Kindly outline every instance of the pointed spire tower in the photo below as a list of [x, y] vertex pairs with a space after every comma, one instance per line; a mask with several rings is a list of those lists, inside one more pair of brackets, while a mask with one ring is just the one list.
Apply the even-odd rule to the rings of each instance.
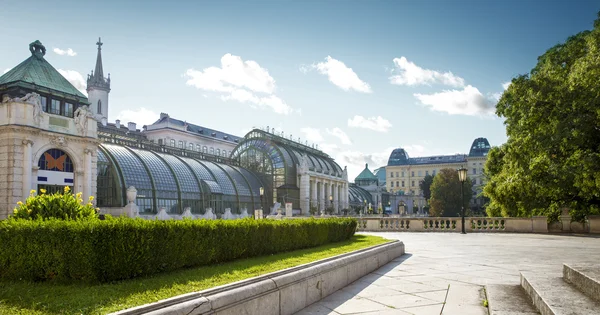
[[88, 76], [87, 81], [87, 86], [88, 98], [92, 111], [95, 115], [98, 121], [106, 121], [108, 117], [108, 95], [110, 91], [110, 73], [106, 79], [103, 73], [103, 69], [101, 51], [102, 44], [100, 37], [96, 44], [98, 47], [97, 58], [95, 68]]

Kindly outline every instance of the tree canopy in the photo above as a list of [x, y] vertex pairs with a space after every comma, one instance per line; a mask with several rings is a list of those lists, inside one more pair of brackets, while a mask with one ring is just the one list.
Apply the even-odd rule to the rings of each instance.
[[421, 190], [423, 194], [423, 197], [427, 200], [429, 200], [431, 196], [431, 191], [430, 189], [433, 182], [434, 177], [433, 176], [428, 174], [424, 178], [419, 184]]
[[587, 214], [598, 213], [600, 204], [600, 12], [592, 31], [584, 31], [568, 38], [565, 42], [549, 49], [539, 58], [537, 64], [530, 73], [516, 77], [501, 97], [496, 107], [496, 115], [504, 118], [508, 139], [504, 145], [490, 149], [485, 167], [485, 171], [488, 178], [483, 194], [491, 199], [487, 210], [489, 215], [518, 216], [547, 215], [556, 220], [562, 206], [570, 207], [575, 218], [580, 220]]
[[[442, 169], [433, 179], [431, 190], [430, 208], [429, 210], [430, 216], [444, 217], [461, 216], [461, 183], [459, 180], [457, 171], [452, 169]], [[472, 182], [467, 177], [467, 180], [464, 184], [463, 191], [465, 212], [467, 209], [472, 196]]]

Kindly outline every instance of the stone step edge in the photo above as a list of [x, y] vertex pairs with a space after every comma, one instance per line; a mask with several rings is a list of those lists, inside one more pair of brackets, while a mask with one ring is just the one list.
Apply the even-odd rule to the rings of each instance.
[[[539, 314], [533, 305], [527, 294], [521, 286], [517, 284], [495, 284], [489, 285], [489, 284], [485, 286], [486, 298], [488, 302], [488, 309], [489, 315], [502, 314], [512, 314], [516, 315], [521, 314], [530, 314], [534, 313]], [[502, 291], [506, 291], [506, 287], [521, 291], [519, 296], [510, 295], [509, 299], [506, 293], [504, 298], [502, 295]], [[508, 309], [501, 306], [506, 303], [512, 303]], [[519, 311], [515, 311], [514, 303], [518, 303]], [[527, 306], [523, 305], [525, 302]]]
[[563, 264], [563, 279], [575, 287], [580, 291], [589, 297], [597, 301], [600, 301], [600, 279], [592, 278], [581, 271], [575, 266], [571, 266], [567, 264]]
[[[158, 301], [112, 313], [109, 315], [129, 315], [152, 314], [167, 314], [175, 312], [179, 309], [190, 307], [194, 309], [203, 305], [206, 306], [206, 301], [210, 305], [209, 297], [226, 295], [231, 292], [235, 291], [239, 293], [251, 287], [256, 291], [255, 287], [259, 286], [265, 289], [260, 291], [266, 291], [261, 294], [254, 292], [249, 297], [267, 294], [274, 289], [268, 289], [265, 287], [271, 287], [267, 282], [273, 282], [275, 291], [279, 289], [273, 279], [290, 278], [289, 276], [299, 273], [307, 273], [315, 275], [340, 267], [340, 263], [347, 265], [369, 257], [379, 258], [379, 254], [386, 253], [400, 247], [399, 255], [395, 255], [383, 263], [378, 261], [378, 267], [382, 266], [392, 260], [404, 254], [404, 243], [398, 240], [391, 240], [386, 243], [331, 257], [267, 274], [212, 288], [201, 291], [188, 293]], [[283, 281], [287, 284], [292, 284], [299, 281]]]
[[525, 292], [529, 297], [535, 308], [539, 311], [541, 315], [556, 315], [552, 309], [547, 301], [539, 294], [538, 290], [535, 286], [531, 284], [526, 275], [521, 272], [520, 275], [520, 283]]

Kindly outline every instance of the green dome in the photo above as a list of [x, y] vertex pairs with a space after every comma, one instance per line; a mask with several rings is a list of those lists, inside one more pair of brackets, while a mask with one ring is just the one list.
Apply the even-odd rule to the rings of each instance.
[[361, 180], [371, 180], [378, 181], [378, 178], [369, 170], [368, 165], [369, 164], [365, 164], [365, 169], [355, 178], [355, 182]]

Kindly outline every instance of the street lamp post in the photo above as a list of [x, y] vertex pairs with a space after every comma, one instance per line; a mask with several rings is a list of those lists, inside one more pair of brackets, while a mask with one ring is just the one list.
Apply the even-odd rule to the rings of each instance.
[[461, 168], [457, 170], [460, 183], [461, 183], [461, 214], [462, 220], [461, 218], [462, 225], [462, 229], [461, 234], [466, 234], [465, 227], [465, 217], [464, 198], [463, 187], [467, 177], [467, 169], [463, 167], [461, 167]]
[[259, 188], [260, 198], [260, 209], [263, 210], [263, 201], [264, 189], [262, 186]]
[[332, 210], [332, 214], [334, 209], [333, 204], [333, 196], [331, 195], [329, 195], [330, 206]]
[[368, 214], [367, 211], [367, 201], [368, 200], [364, 199], [364, 206], [363, 211], [366, 213], [364, 213], [365, 215]]

